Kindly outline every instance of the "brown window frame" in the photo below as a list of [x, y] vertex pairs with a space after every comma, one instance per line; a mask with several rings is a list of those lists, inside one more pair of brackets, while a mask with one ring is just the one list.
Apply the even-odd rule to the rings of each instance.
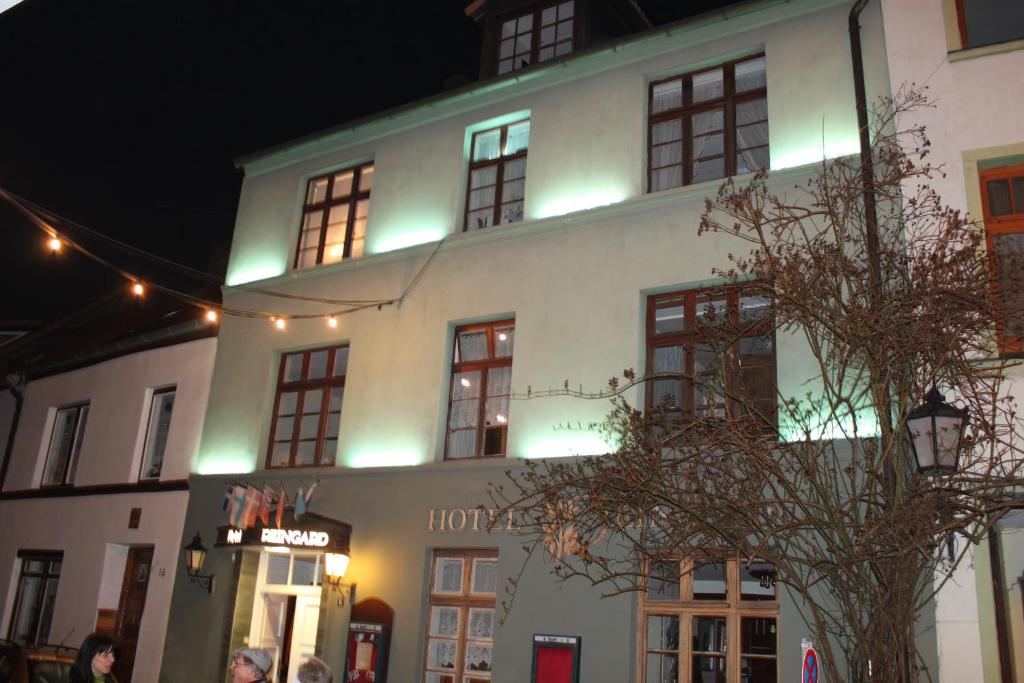
[[961, 49], [967, 49], [981, 47], [986, 47], [992, 45], [999, 45], [1005, 43], [1024, 39], [1024, 27], [1021, 27], [1020, 34], [1015, 37], [1006, 39], [1001, 41], [980, 43], [972, 45], [969, 39], [969, 32], [966, 14], [964, 7], [964, 0], [955, 0], [957, 26], [961, 42]]
[[[649, 410], [656, 406], [654, 371], [655, 349], [676, 346], [684, 346], [684, 359], [682, 397], [683, 406], [665, 406], [666, 411], [684, 420], [692, 420], [697, 416], [696, 399], [697, 388], [694, 380], [687, 380], [686, 377], [696, 378], [696, 347], [701, 343], [713, 339], [713, 335], [703, 333], [696, 319], [697, 307], [703, 298], [719, 299], [724, 298], [730, 326], [739, 327], [739, 299], [745, 295], [767, 298], [755, 281], [743, 284], [701, 288], [691, 288], [649, 295], [646, 302], [646, 367], [649, 380], [645, 384], [645, 407]], [[765, 420], [773, 429], [777, 423], [777, 350], [773, 314], [739, 331], [735, 341], [729, 346], [725, 366], [725, 403], [717, 404], [725, 413], [726, 420], [741, 418], [738, 403], [732, 396], [742, 370], [738, 353], [741, 339], [751, 337], [770, 337], [772, 346], [771, 371], [773, 379], [773, 397]], [[661, 302], [682, 298], [683, 302], [683, 330], [656, 333], [656, 313]], [[711, 407], [707, 412], [715, 412], [717, 408]]]
[[[1019, 208], [1016, 203], [1012, 186], [1012, 178], [1024, 178], [1024, 164], [980, 170], [979, 177], [986, 237], [986, 244], [989, 254], [993, 255], [991, 262], [993, 286], [997, 304], [997, 341], [1000, 354], [1006, 356], [1024, 354], [1024, 336], [1013, 336], [1006, 334], [1000, 289], [999, 265], [994, 241], [997, 237], [1016, 234], [1024, 234], [1024, 201]], [[1006, 180], [1011, 184], [1009, 194], [1012, 212], [1006, 215], [991, 216], [988, 182]], [[1020, 297], [1024, 297], [1024, 283], [1021, 283]]]
[[[776, 664], [776, 680], [780, 680], [779, 625], [779, 592], [776, 587], [774, 599], [743, 599], [741, 588], [741, 558], [731, 557], [707, 558], [701, 563], [714, 562], [724, 563], [726, 568], [726, 599], [697, 599], [693, 593], [693, 570], [697, 561], [692, 558], [679, 559], [679, 598], [673, 599], [651, 600], [647, 591], [640, 591], [637, 631], [638, 658], [637, 667], [637, 681], [645, 681], [648, 654], [676, 655], [678, 663], [678, 683], [692, 683], [691, 676], [693, 651], [692, 622], [694, 617], [724, 617], [726, 621], [726, 650], [702, 650], [695, 653], [719, 657], [725, 662], [727, 683], [741, 683], [741, 660], [745, 658], [760, 659], [774, 659]], [[773, 619], [775, 623], [775, 654], [743, 653], [741, 631], [743, 619]], [[648, 648], [648, 617], [663, 617], [678, 618], [678, 649]]]
[[[91, 403], [87, 401], [63, 406], [57, 408], [46, 451], [41, 483], [41, 488], [73, 487], [78, 467], [84, 435], [84, 430], [88, 422], [88, 415]], [[57, 430], [58, 421], [61, 412], [71, 410], [75, 411], [74, 420], [72, 428], [73, 438], [69, 445], [70, 451], [65, 461], [58, 481], [47, 481], [47, 471], [52, 456], [53, 440], [58, 437]]]
[[[372, 179], [374, 175], [375, 163], [372, 161], [337, 170], [330, 173], [310, 178], [307, 182], [292, 269], [299, 270], [316, 267], [325, 264], [324, 260], [331, 208], [348, 203], [348, 209], [343, 246], [343, 253], [340, 259], [329, 261], [328, 264], [351, 259], [355, 225], [357, 218], [357, 207], [361, 201], [369, 201], [372, 189]], [[301, 265], [303, 239], [306, 229], [307, 216], [317, 211], [321, 212], [316, 262], [312, 265]], [[350, 172], [353, 174], [351, 188], [348, 194], [337, 197], [332, 196], [336, 177]], [[312, 202], [314, 184], [325, 179], [327, 184], [322, 201]], [[361, 186], [365, 174], [371, 176], [371, 187], [363, 190]], [[368, 220], [369, 206], [366, 215], [362, 220]], [[363, 239], [365, 243], [365, 225]]]
[[[453, 681], [460, 683], [467, 677], [474, 677], [474, 672], [464, 671], [465, 655], [468, 638], [467, 630], [469, 610], [472, 608], [493, 610], [494, 614], [491, 643], [493, 648], [495, 641], [494, 634], [497, 624], [497, 613], [496, 608], [497, 584], [494, 594], [472, 593], [472, 569], [475, 560], [493, 561], [497, 566], [498, 556], [498, 549], [435, 549], [432, 554], [428, 584], [428, 607], [426, 611], [426, 619], [423, 658], [423, 681], [427, 682], [429, 674], [434, 673], [442, 677], [451, 676]], [[458, 635], [454, 638], [439, 638], [445, 640], [456, 640], [456, 665], [453, 670], [442, 670], [437, 668], [429, 669], [432, 612], [435, 607], [446, 607], [459, 609]], [[435, 584], [437, 564], [440, 559], [463, 559], [462, 586], [459, 594], [437, 592]], [[491, 681], [493, 671], [489, 670], [476, 677], [481, 682]]]
[[[529, 10], [510, 13], [499, 18], [496, 24], [496, 34], [494, 52], [494, 65], [495, 74], [501, 76], [541, 63], [547, 62], [573, 53], [578, 49], [577, 38], [579, 31], [580, 12], [574, 0], [567, 0], [573, 4], [572, 17], [559, 21], [558, 13], [562, 5], [568, 4], [565, 0], [558, 2], [548, 2], [536, 5]], [[527, 53], [516, 52], [516, 39], [525, 33], [518, 32], [518, 21], [527, 16], [532, 16], [530, 32], [530, 49]], [[542, 28], [553, 25], [555, 29], [554, 42], [544, 46], [540, 45]], [[572, 34], [568, 40], [559, 40], [557, 34], [559, 24], [571, 20]], [[509, 38], [505, 37], [503, 32], [504, 26], [509, 21], [517, 22], [515, 34]], [[512, 56], [503, 58], [501, 53], [503, 41], [512, 39]], [[552, 8], [556, 9], [555, 22], [547, 24], [542, 24], [545, 11]], [[569, 51], [560, 55], [556, 54], [558, 45], [566, 43], [570, 45]], [[507, 71], [501, 71], [501, 63], [507, 59], [511, 59], [512, 67]], [[541, 51], [551, 49], [551, 56], [541, 59]], [[527, 64], [519, 64], [519, 59], [525, 54], [529, 60]]]
[[[514, 221], [500, 222], [503, 203], [504, 178], [506, 165], [510, 162], [527, 158], [529, 146], [512, 154], [506, 154], [502, 151], [506, 148], [509, 128], [524, 123], [530, 123], [531, 118], [524, 118], [504, 125], [492, 127], [473, 133], [470, 146], [470, 161], [467, 176], [466, 195], [463, 219], [463, 231], [481, 230], [524, 221], [524, 214]], [[492, 166], [496, 166], [495, 183], [495, 193], [490, 225], [473, 227], [470, 223], [470, 212], [479, 212], [483, 209], [470, 209], [471, 192], [482, 188], [473, 188], [473, 172]], [[495, 159], [473, 161], [478, 137], [500, 129], [499, 149], [503, 152]], [[525, 187], [526, 171], [524, 166], [523, 180], [524, 184], [524, 195], [522, 199], [512, 201], [521, 201], [525, 211]]]
[[[504, 320], [460, 326], [455, 329], [453, 344], [445, 436], [445, 460], [465, 460], [507, 457], [508, 416], [503, 424], [493, 426], [486, 423], [487, 393], [490, 370], [506, 367], [511, 368], [514, 355], [515, 319]], [[450, 457], [450, 446], [452, 411], [455, 393], [455, 380], [458, 373], [480, 371], [481, 384], [477, 398], [477, 422], [474, 429], [475, 435], [474, 456]], [[459, 349], [460, 334], [486, 329], [487, 335], [488, 358], [484, 360], [461, 361]], [[511, 327], [513, 332], [513, 342], [512, 355], [505, 357], [495, 357], [495, 342], [496, 330], [501, 327]], [[500, 453], [484, 454], [488, 430], [500, 430], [501, 446]]]
[[[339, 432], [335, 438], [335, 450], [341, 441], [340, 423], [347, 372], [347, 357], [349, 345], [343, 344], [292, 352], [283, 353], [280, 358], [266, 460], [266, 469], [275, 469], [334, 466], [336, 453], [326, 453], [325, 445], [330, 438], [327, 432], [332, 414], [338, 414]], [[275, 447], [280, 411], [282, 394], [297, 392], [295, 413], [283, 415], [293, 419], [292, 435], [286, 442], [290, 444], [288, 463], [273, 465]], [[307, 391], [322, 390], [316, 439], [301, 439], [301, 424]], [[310, 359], [313, 354], [324, 351], [329, 352], [324, 378], [308, 379]], [[299, 380], [286, 382], [285, 375], [288, 358], [302, 355], [301, 375]], [[296, 464], [299, 442], [314, 441], [313, 463]], [[331, 410], [331, 389], [342, 389], [342, 405], [336, 410]], [[344, 350], [346, 368], [343, 374], [334, 377], [334, 372], [339, 355]]]
[[[669, 186], [652, 191], [654, 171], [681, 165], [681, 183], [677, 187], [683, 187], [695, 184], [693, 177], [694, 158], [693, 153], [694, 140], [691, 117], [696, 114], [720, 109], [724, 111], [723, 129], [724, 143], [723, 149], [724, 175], [719, 178], [711, 178], [696, 182], [712, 182], [737, 175], [736, 153], [737, 145], [736, 105], [761, 99], [767, 100], [767, 86], [737, 93], [735, 89], [735, 65], [766, 57], [763, 52], [697, 70], [653, 81], [649, 84], [648, 93], [647, 159], [647, 192], [670, 190]], [[681, 157], [678, 164], [668, 164], [654, 169], [654, 126], [679, 119], [682, 132], [681, 141]], [[720, 98], [693, 103], [693, 77], [718, 70], [723, 70], [723, 94]], [[680, 106], [654, 114], [654, 94], [656, 86], [678, 80], [682, 80], [682, 101]], [[750, 149], [768, 148], [770, 161], [770, 142]]]
[[[8, 640], [31, 645], [46, 644], [49, 634], [39, 634], [43, 614], [48, 582], [53, 579], [58, 582], [58, 591], [62, 566], [55, 574], [52, 570], [52, 563], [63, 563], [63, 551], [35, 550], [18, 550], [17, 557], [21, 562], [17, 582], [15, 586], [15, 598], [8, 628]], [[35, 634], [35, 640], [30, 643], [16, 640], [15, 626], [19, 618], [24, 597], [22, 583], [25, 578], [40, 578], [40, 589], [36, 597], [35, 603], [28, 608], [32, 610], [32, 630]], [[44, 567], [42, 572], [31, 572], [26, 569], [29, 562], [42, 562]], [[53, 611], [50, 615], [52, 627]]]

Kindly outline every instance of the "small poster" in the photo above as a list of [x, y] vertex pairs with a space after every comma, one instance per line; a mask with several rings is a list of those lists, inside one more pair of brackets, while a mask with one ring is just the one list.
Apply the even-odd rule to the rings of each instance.
[[531, 683], [579, 683], [580, 678], [580, 657], [581, 637], [572, 636], [544, 635], [538, 634], [534, 636], [533, 649], [533, 662]]

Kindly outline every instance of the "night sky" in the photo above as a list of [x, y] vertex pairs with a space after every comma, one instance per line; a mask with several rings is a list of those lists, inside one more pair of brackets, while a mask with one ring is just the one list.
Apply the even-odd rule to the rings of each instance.
[[[0, 186], [85, 226], [164, 257], [204, 270], [223, 269], [242, 177], [231, 162], [235, 157], [442, 91], [446, 86], [476, 79], [480, 45], [480, 28], [463, 13], [468, 0], [430, 0], [397, 2], [222, 0], [139, 1], [27, 0], [0, 15], [0, 61], [3, 89], [0, 98]], [[0, 209], [1, 322], [52, 319], [76, 309], [125, 280], [67, 250], [55, 257], [45, 251], [43, 235], [5, 203]], [[72, 236], [129, 271], [181, 288], [194, 284], [173, 272], [73, 232]], [[644, 8], [655, 23], [729, 4], [726, 0], [645, 0]]]

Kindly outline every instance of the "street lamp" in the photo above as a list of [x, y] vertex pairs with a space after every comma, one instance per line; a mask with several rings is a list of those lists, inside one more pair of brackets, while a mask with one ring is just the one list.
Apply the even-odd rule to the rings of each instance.
[[214, 575], [200, 575], [208, 549], [202, 543], [200, 534], [197, 532], [192, 540], [188, 545], [184, 546], [186, 568], [190, 581], [197, 583], [201, 586], [206, 586], [209, 593], [212, 593]]
[[945, 402], [945, 398], [934, 386], [926, 395], [924, 403], [911, 411], [906, 419], [906, 427], [919, 472], [923, 474], [950, 474], [958, 470], [958, 461], [965, 429], [969, 421], [968, 410], [957, 408]]

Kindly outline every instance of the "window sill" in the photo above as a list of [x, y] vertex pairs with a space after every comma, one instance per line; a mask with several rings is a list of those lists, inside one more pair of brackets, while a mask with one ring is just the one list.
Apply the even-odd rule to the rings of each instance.
[[948, 60], [952, 63], [977, 58], [1020, 50], [1024, 49], [1024, 38], [990, 45], [966, 48], [950, 51], [948, 54]]

